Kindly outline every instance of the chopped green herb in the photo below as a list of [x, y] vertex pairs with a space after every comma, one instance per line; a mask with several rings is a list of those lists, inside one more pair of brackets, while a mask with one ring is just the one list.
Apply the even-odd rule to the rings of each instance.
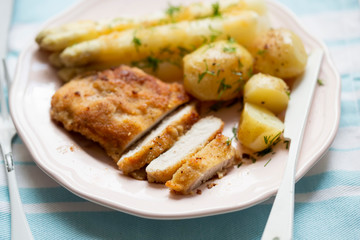
[[231, 53], [235, 53], [236, 51], [236, 49], [237, 48], [228, 46], [223, 48], [223, 52]]
[[255, 158], [251, 156], [250, 158], [252, 161], [252, 163], [255, 163], [256, 162], [256, 158]]
[[180, 52], [180, 56], [182, 56], [182, 57], [189, 53], [190, 51], [191, 53], [191, 51], [183, 47], [179, 46], [177, 47]]
[[261, 151], [257, 152], [256, 153], [257, 156], [264, 156], [269, 153], [272, 152], [272, 148], [270, 147], [267, 148]]
[[165, 13], [171, 17], [172, 18], [177, 11], [178, 13], [181, 9], [181, 6], [174, 6], [170, 4], [169, 3], [169, 7], [165, 10]]
[[216, 112], [220, 109], [222, 108], [224, 102], [218, 101], [220, 102], [217, 102], [210, 106], [210, 110]]
[[286, 149], [289, 149], [289, 145], [290, 141], [289, 140], [285, 140], [283, 141], [286, 146]]
[[229, 146], [231, 144], [232, 140], [232, 138], [228, 138], [226, 142], [227, 146]]
[[242, 68], [243, 66], [242, 62], [241, 62], [240, 58], [237, 58], [238, 64], [238, 68]]
[[228, 84], [225, 83], [225, 78], [223, 78], [220, 82], [219, 87], [217, 93], [219, 94], [219, 98], [221, 97], [224, 92], [228, 89], [231, 89], [232, 86]]
[[227, 39], [228, 41], [228, 42], [232, 44], [237, 42], [235, 40], [235, 39], [230, 36], [229, 35]]
[[222, 32], [213, 28], [210, 24], [208, 27], [212, 34], [210, 36], [210, 42], [214, 42], [218, 36], [222, 34]]
[[264, 141], [267, 146], [268, 142], [268, 141], [270, 137], [268, 136], [264, 136]]
[[268, 166], [266, 165], [273, 159], [270, 158], [266, 163], [264, 166], [264, 167]]
[[204, 59], [205, 67], [206, 68], [204, 72], [200, 73], [198, 76], [198, 83], [200, 83], [202, 79], [203, 79], [206, 74], [212, 75], [215, 76], [215, 73], [211, 71], [208, 70], [208, 66], [206, 61]]
[[251, 68], [250, 67], [248, 71], [247, 74], [248, 72], [248, 76], [250, 79], [253, 75], [253, 69]]
[[286, 93], [290, 99], [290, 90], [286, 90]]
[[220, 10], [220, 6], [219, 2], [214, 3], [212, 5], [213, 13], [213, 17], [216, 17], [221, 16]]
[[322, 80], [321, 79], [317, 79], [317, 82], [319, 86], [323, 86], [324, 84]]
[[274, 136], [269, 142], [269, 145], [275, 145], [277, 142], [278, 144], [278, 142], [280, 138], [281, 132], [280, 132]]
[[242, 164], [242, 162], [240, 162], [237, 166], [238, 169]]
[[150, 56], [145, 59], [141, 61], [135, 62], [137, 61], [132, 62], [131, 65], [134, 66], [141, 68], [151, 68], [153, 72], [157, 71], [159, 65], [162, 61], [158, 59], [151, 56]]
[[256, 53], [259, 55], [264, 55], [267, 51], [267, 49], [263, 49], [261, 50], [260, 50]]
[[141, 40], [134, 35], [134, 36], [132, 41], [136, 49], [137, 51], [140, 45], [141, 47], [142, 42], [141, 44]]

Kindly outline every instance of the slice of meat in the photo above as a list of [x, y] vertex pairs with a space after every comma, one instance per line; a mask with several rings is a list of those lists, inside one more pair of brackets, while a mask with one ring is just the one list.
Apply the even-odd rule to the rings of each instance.
[[111, 156], [116, 163], [123, 152], [128, 146], [141, 137], [144, 133], [158, 122], [165, 116], [180, 105], [188, 101], [189, 98], [181, 84], [175, 83], [168, 84], [163, 82], [156, 78], [146, 74], [142, 70], [122, 65], [117, 68], [103, 71], [83, 78], [75, 79], [61, 87], [52, 97], [50, 114], [53, 119], [62, 123], [67, 130], [78, 132], [103, 146], [109, 156]]
[[194, 105], [188, 105], [173, 113], [159, 124], [157, 128], [144, 138], [132, 149], [123, 155], [121, 157], [117, 164], [124, 174], [128, 174], [133, 171], [141, 168], [156, 158], [162, 153], [169, 149], [178, 139], [182, 135], [191, 128], [191, 126], [200, 118], [196, 110]]
[[197, 153], [191, 157], [186, 159], [184, 164], [176, 171], [171, 180], [166, 182], [166, 186], [172, 190], [178, 193], [185, 194], [189, 194], [194, 190], [201, 184], [211, 178], [219, 172], [223, 171], [227, 168], [233, 165], [235, 157], [235, 150], [228, 141], [228, 137], [220, 134], [213, 140]]
[[146, 168], [147, 176], [149, 182], [155, 182], [164, 183], [172, 178], [172, 176], [176, 171], [182, 165], [186, 159], [190, 157], [202, 148], [218, 134], [222, 131], [224, 124], [221, 119], [214, 117], [210, 116], [200, 120], [192, 126], [192, 128], [175, 143], [169, 150], [162, 154], [157, 158], [152, 161]]

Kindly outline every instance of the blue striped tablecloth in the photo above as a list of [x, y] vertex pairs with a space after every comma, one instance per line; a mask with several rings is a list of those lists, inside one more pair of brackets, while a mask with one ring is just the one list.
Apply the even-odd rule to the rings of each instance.
[[[341, 75], [342, 83], [341, 112], [340, 127], [337, 136], [328, 153], [296, 184], [295, 227], [295, 239], [360, 239], [360, 9], [358, 0], [345, 0], [301, 1], [281, 0], [282, 3], [294, 11], [308, 30], [325, 41]], [[165, 221], [144, 219], [108, 209], [79, 198], [62, 187], [46, 175], [35, 164], [19, 137], [14, 144], [13, 149], [20, 192], [30, 227], [36, 239], [210, 239], [260, 239], [271, 208], [271, 200], [242, 211], [198, 219]], [[41, 24], [49, 18], [73, 4], [74, 0], [15, 0], [14, 11], [10, 33], [9, 54], [8, 59], [11, 69], [13, 69], [18, 55], [28, 42], [32, 41]], [[10, 214], [8, 189], [4, 170], [0, 170], [0, 239], [10, 239]]]

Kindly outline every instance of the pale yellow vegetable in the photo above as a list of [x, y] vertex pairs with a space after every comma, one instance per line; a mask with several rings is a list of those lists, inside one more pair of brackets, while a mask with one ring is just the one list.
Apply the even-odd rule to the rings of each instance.
[[285, 29], [271, 29], [263, 35], [259, 36], [254, 42], [250, 50], [255, 59], [254, 68], [255, 71], [272, 75], [284, 79], [295, 77], [304, 72], [307, 61], [307, 55], [302, 41], [296, 34], [289, 30]]
[[61, 62], [66, 66], [79, 66], [95, 62], [106, 62], [111, 61], [126, 62], [139, 61], [150, 57], [163, 60], [175, 54], [182, 55], [192, 51], [202, 45], [217, 40], [222, 40], [231, 37], [241, 44], [247, 46], [267, 27], [267, 23], [256, 12], [250, 11], [242, 11], [241, 14], [230, 16], [224, 16], [220, 18], [210, 18], [193, 21], [186, 21], [178, 23], [149, 28], [145, 28], [112, 33], [93, 40], [80, 43], [71, 47], [66, 48], [60, 55]]
[[94, 39], [102, 35], [108, 34], [115, 31], [122, 31], [128, 29], [142, 27], [149, 27], [183, 21], [187, 21], [224, 14], [231, 14], [234, 12], [241, 10], [250, 10], [255, 11], [259, 14], [263, 15], [266, 11], [266, 7], [263, 0], [223, 0], [218, 2], [205, 2], [193, 3], [187, 6], [170, 6], [164, 11], [158, 12], [154, 14], [137, 18], [116, 18], [109, 20], [93, 21], [89, 20], [70, 23], [60, 26], [46, 29], [42, 31], [37, 35], [36, 40], [41, 48], [52, 51], [59, 51], [74, 44], [84, 41]]
[[238, 139], [243, 145], [256, 152], [261, 151], [271, 146], [281, 135], [284, 129], [284, 125], [282, 121], [276, 117], [273, 113], [266, 109], [266, 108], [249, 103], [245, 103], [244, 107], [239, 124], [238, 131]]
[[244, 101], [255, 104], [260, 105], [268, 109], [274, 113], [277, 114], [285, 110], [288, 104], [289, 98], [289, 89], [286, 83], [282, 79], [265, 74], [259, 73], [252, 76], [246, 83], [244, 87]]
[[252, 68], [253, 63], [253, 59], [250, 53], [242, 46], [232, 41], [226, 40], [222, 40], [204, 46], [189, 54], [184, 57], [184, 86], [187, 91], [198, 99], [203, 101], [212, 100], [228, 100], [240, 95], [242, 92], [245, 81], [249, 78], [249, 74]]
[[[145, 72], [154, 76], [166, 82], [172, 82], [176, 81], [181, 82], [183, 78], [182, 59], [171, 58], [167, 61], [153, 62], [152, 63], [150, 59], [142, 61], [130, 63], [126, 63], [128, 65], [141, 68]], [[82, 76], [92, 74], [97, 71], [106, 69], [117, 66], [125, 63], [105, 62], [107, 63], [96, 64], [80, 67], [64, 67], [58, 70], [57, 73], [59, 77], [62, 81], [67, 82], [74, 78], [78, 76]], [[154, 58], [153, 61], [157, 61]]]

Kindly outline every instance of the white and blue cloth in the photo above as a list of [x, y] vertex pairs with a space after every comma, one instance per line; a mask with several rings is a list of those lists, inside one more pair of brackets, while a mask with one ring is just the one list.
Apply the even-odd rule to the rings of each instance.
[[[326, 43], [342, 79], [341, 112], [340, 126], [334, 142], [325, 156], [296, 184], [295, 209], [295, 224], [294, 239], [360, 239], [360, 4], [358, 0], [329, 0], [315, 1], [305, 0], [301, 1], [281, 0], [281, 2], [295, 12], [308, 30]], [[225, 239], [260, 239], [272, 205], [269, 201], [241, 211], [220, 215], [187, 220], [148, 220], [105, 208], [78, 197], [61, 186], [45, 174], [36, 166], [21, 139], [17, 137], [13, 146], [18, 183], [21, 197], [31, 230], [35, 239], [181, 239]], [[10, 32], [8, 60], [10, 66], [13, 71], [19, 53], [34, 38], [44, 21], [77, 2], [73, 0], [15, 0], [13, 17]], [[0, 239], [10, 239], [10, 207], [7, 183], [3, 165], [0, 171]]]

